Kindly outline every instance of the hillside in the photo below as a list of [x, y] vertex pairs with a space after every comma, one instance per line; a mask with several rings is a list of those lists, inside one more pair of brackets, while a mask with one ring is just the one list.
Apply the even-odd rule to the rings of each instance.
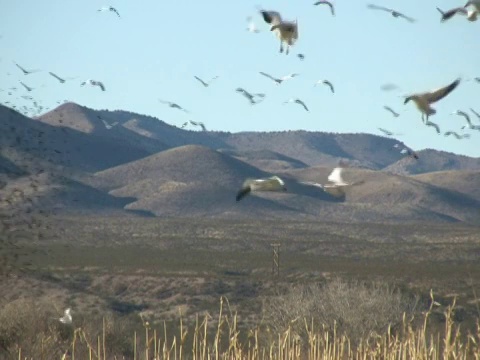
[[384, 170], [403, 175], [412, 175], [439, 171], [458, 170], [480, 170], [480, 158], [474, 158], [437, 150], [427, 149], [425, 150], [417, 151], [419, 158], [416, 162], [409, 161], [409, 158], [403, 158], [396, 162], [384, 168]]

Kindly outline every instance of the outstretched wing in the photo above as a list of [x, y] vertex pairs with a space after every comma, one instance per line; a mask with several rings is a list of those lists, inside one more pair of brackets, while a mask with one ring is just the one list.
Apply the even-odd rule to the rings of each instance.
[[334, 87], [332, 83], [330, 81], [326, 80], [324, 80], [323, 83], [324, 84], [330, 87], [330, 88], [333, 94], [334, 93], [335, 93]]
[[387, 7], [380, 6], [373, 4], [369, 4], [366, 6], [370, 9], [377, 10], [381, 10], [389, 12], [395, 11], [393, 9], [385, 8]]
[[459, 84], [461, 80], [460, 78], [459, 78], [455, 80], [455, 81], [448, 85], [444, 87], [435, 90], [429, 93], [424, 94], [424, 95], [429, 103], [433, 103], [438, 101], [442, 99], [452, 92]]
[[334, 169], [328, 177], [327, 179], [331, 182], [335, 183], [336, 184], [345, 184], [343, 178], [342, 179], [342, 174], [343, 168], [337, 167], [338, 168], [334, 168]]
[[242, 186], [242, 188], [237, 192], [236, 199], [237, 203], [239, 201], [249, 194], [250, 194], [251, 190], [251, 187], [248, 185], [244, 186]]
[[271, 25], [276, 25], [282, 22], [282, 18], [279, 12], [275, 11], [272, 11], [260, 10], [260, 13], [265, 22]]
[[275, 78], [272, 76], [264, 72], [258, 72], [262, 75], [276, 82], [278, 82], [280, 79]]
[[313, 5], [317, 6], [318, 5], [325, 4], [329, 6], [331, 11], [332, 15], [335, 16], [335, 12], [333, 4], [331, 2], [324, 0], [320, 0], [322, 1], [318, 1], [313, 4]]
[[193, 77], [200, 82], [200, 84], [201, 82], [203, 86], [207, 87], [209, 85], [200, 78], [196, 76]]

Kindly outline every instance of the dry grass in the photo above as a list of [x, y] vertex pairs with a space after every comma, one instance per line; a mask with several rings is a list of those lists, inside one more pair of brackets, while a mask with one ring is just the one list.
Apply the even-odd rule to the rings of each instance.
[[106, 318], [95, 328], [87, 324], [77, 327], [59, 326], [56, 332], [46, 333], [32, 327], [36, 323], [29, 323], [27, 318], [22, 318], [27, 336], [23, 342], [13, 342], [8, 349], [2, 344], [4, 350], [9, 352], [13, 358], [24, 359], [156, 359], [313, 359], [393, 359], [480, 359], [480, 326], [472, 333], [463, 333], [453, 320], [455, 301], [446, 308], [444, 328], [436, 332], [429, 331], [429, 323], [435, 302], [431, 293], [431, 306], [424, 314], [418, 327], [414, 319], [405, 314], [399, 327], [395, 332], [389, 326], [383, 333], [366, 337], [355, 343], [346, 335], [341, 333], [338, 327], [318, 326], [306, 317], [300, 320], [304, 327], [307, 335], [307, 341], [303, 343], [290, 327], [272, 337], [271, 341], [264, 343], [263, 339], [268, 335], [266, 327], [259, 325], [243, 332], [239, 330], [238, 316], [230, 307], [227, 298], [221, 297], [219, 313], [214, 317], [207, 315], [202, 319], [197, 316], [195, 323], [187, 327], [181, 317], [177, 328], [170, 331], [165, 323], [159, 327], [154, 327], [142, 318], [142, 329], [127, 335], [119, 336], [119, 331], [112, 319]]

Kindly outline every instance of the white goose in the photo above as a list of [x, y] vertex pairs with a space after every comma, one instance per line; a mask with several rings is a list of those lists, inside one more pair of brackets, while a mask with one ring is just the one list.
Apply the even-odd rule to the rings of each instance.
[[422, 122], [428, 120], [429, 116], [435, 114], [436, 110], [431, 107], [431, 104], [436, 102], [442, 99], [452, 92], [460, 83], [461, 79], [459, 78], [450, 84], [444, 87], [428, 92], [420, 93], [409, 95], [405, 97], [404, 104], [406, 104], [411, 100], [414, 102], [417, 108], [422, 114]]
[[[480, 130], [480, 125], [473, 125], [469, 116], [466, 112], [460, 110], [456, 110], [456, 111], [451, 114], [454, 115], [458, 115], [464, 117], [467, 123], [467, 125], [465, 125], [461, 128], [463, 129], [467, 128], [469, 129], [476, 130]], [[474, 114], [478, 116], [480, 114], [478, 114], [472, 109], [470, 109]]]
[[299, 74], [297, 73], [292, 73], [284, 76], [280, 78], [276, 78], [264, 72], [258, 72], [262, 75], [272, 80], [273, 81], [278, 85], [279, 85], [285, 81], [291, 79], [292, 79], [297, 76], [299, 76]]
[[72, 322], [71, 310], [72, 309], [68, 308], [64, 311], [64, 315], [60, 318], [59, 317], [59, 321], [63, 323], [64, 324], [71, 324]]
[[[279, 52], [281, 53], [285, 52], [288, 56], [290, 47], [293, 46], [298, 39], [298, 21], [284, 21], [281, 16], [279, 12], [273, 11], [260, 10], [260, 14], [261, 14], [265, 22], [271, 25], [271, 31], [274, 31], [280, 40], [280, 48]], [[284, 49], [284, 42], [286, 45], [286, 49]]]
[[236, 199], [237, 202], [252, 192], [271, 191], [287, 191], [284, 181], [280, 177], [276, 176], [273, 176], [269, 178], [255, 179], [247, 179], [243, 184], [240, 190], [237, 192]]
[[318, 86], [316, 85], [321, 84], [328, 86], [329, 87], [331, 92], [334, 93], [335, 93], [335, 90], [333, 85], [330, 81], [326, 80], [318, 80], [315, 84], [314, 86]]
[[83, 81], [80, 85], [80, 86], [84, 86], [84, 85], [88, 84], [92, 86], [97, 86], [103, 91], [107, 90], [102, 82], [90, 79], [89, 80]]
[[308, 113], [309, 111], [309, 110], [305, 103], [301, 100], [297, 98], [290, 98], [289, 100], [285, 101], [284, 100], [284, 104], [291, 103], [295, 103], [301, 105]]
[[323, 185], [324, 190], [332, 195], [337, 196], [341, 196], [345, 195], [345, 189], [354, 186], [359, 185], [364, 183], [364, 181], [360, 181], [353, 183], [346, 183], [342, 176], [343, 168], [341, 167], [335, 167], [329, 175], [327, 179], [330, 183]]

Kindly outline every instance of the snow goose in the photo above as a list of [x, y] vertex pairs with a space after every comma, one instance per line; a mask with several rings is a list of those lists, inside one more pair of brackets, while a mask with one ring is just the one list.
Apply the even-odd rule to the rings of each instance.
[[417, 108], [422, 114], [422, 122], [428, 120], [429, 116], [435, 114], [436, 110], [431, 107], [431, 104], [436, 102], [442, 99], [452, 92], [459, 84], [461, 80], [458, 78], [450, 84], [444, 87], [428, 92], [420, 93], [409, 95], [405, 97], [404, 104], [406, 104], [411, 100], [414, 102]]
[[412, 18], [405, 15], [404, 14], [392, 9], [381, 6], [378, 6], [374, 4], [368, 4], [367, 7], [374, 10], [380, 10], [388, 12], [394, 17], [397, 18], [403, 18], [408, 21], [413, 23], [414, 21], [415, 23], [415, 19]]
[[309, 111], [309, 110], [305, 103], [301, 100], [297, 98], [290, 98], [289, 100], [285, 101], [284, 100], [284, 104], [291, 103], [295, 103], [301, 105], [308, 113]]
[[103, 91], [105, 91], [106, 90], [104, 84], [102, 82], [90, 79], [85, 81], [84, 81], [79, 85], [82, 86], [86, 86], [84, 85], [88, 84], [92, 86], [97, 86]]
[[384, 109], [388, 111], [395, 117], [399, 117], [400, 115], [400, 114], [393, 110], [391, 107], [387, 106], [383, 106]]
[[299, 76], [300, 75], [296, 73], [292, 73], [284, 76], [280, 78], [276, 78], [264, 72], [258, 72], [262, 75], [270, 79], [276, 83], [278, 85], [287, 80], [292, 79], [297, 76]]
[[200, 82], [204, 87], [206, 87], [210, 86], [211, 83], [219, 77], [220, 76], [215, 76], [212, 78], [207, 82], [206, 82], [200, 78], [196, 76], [193, 77]]
[[112, 6], [104, 6], [96, 11], [99, 11], [97, 12], [109, 11], [115, 13], [120, 19], [120, 15], [116, 8], [115, 8]]
[[435, 129], [438, 135], [439, 134], [441, 133], [439, 125], [429, 120], [428, 119], [425, 123], [425, 125], [431, 127], [435, 128]]
[[286, 47], [285, 52], [287, 55], [289, 52], [289, 48], [294, 45], [294, 44], [298, 38], [298, 23], [296, 19], [294, 22], [290, 21], [284, 21], [281, 16], [279, 12], [275, 11], [269, 11], [261, 9], [259, 11], [262, 16], [264, 21], [270, 25], [271, 25], [271, 31], [274, 31], [277, 36], [280, 40], [280, 53], [284, 53], [284, 43], [286, 43]]
[[120, 123], [118, 121], [114, 122], [111, 124], [110, 124], [106, 121], [103, 119], [101, 119], [106, 129], [109, 130], [113, 128], [114, 127]]
[[181, 106], [176, 103], [168, 101], [163, 101], [165, 100], [158, 99], [160, 103], [167, 105], [172, 108], [173, 108], [177, 109], [186, 113], [188, 113], [188, 111]]
[[460, 135], [457, 133], [453, 131], [448, 131], [444, 133], [444, 136], [447, 137], [451, 135], [455, 137], [455, 138], [460, 140], [461, 139], [468, 139], [470, 138], [470, 134], [464, 134]]
[[27, 70], [18, 64], [14, 62], [14, 64], [25, 74], [23, 75], [27, 75], [41, 71], [40, 69], [28, 70]]
[[60, 322], [64, 324], [71, 324], [72, 322], [71, 310], [72, 309], [68, 308], [64, 311], [64, 315], [60, 318], [59, 319]]
[[269, 178], [255, 179], [247, 179], [244, 183], [239, 191], [237, 192], [236, 199], [237, 202], [252, 192], [273, 191], [287, 191], [284, 182], [279, 176], [273, 176]]
[[321, 84], [328, 86], [333, 94], [334, 92], [335, 94], [335, 90], [333, 85], [330, 81], [326, 80], [318, 80], [315, 84], [314, 86], [318, 86], [316, 85]]
[[254, 105], [260, 102], [265, 98], [265, 94], [261, 93], [257, 93], [253, 94], [244, 89], [239, 87], [235, 91], [239, 93], [243, 96], [248, 99], [251, 105]]
[[360, 181], [352, 183], [348, 183], [344, 180], [342, 175], [344, 168], [340, 167], [336, 167], [329, 175], [327, 179], [331, 183], [324, 184], [323, 187], [324, 190], [332, 195], [337, 196], [341, 196], [345, 195], [345, 189], [354, 186], [359, 185], [364, 183], [364, 181]]
[[319, 5], [328, 5], [330, 7], [331, 13], [334, 17], [335, 15], [335, 11], [334, 7], [332, 3], [326, 0], [321, 0], [316, 2], [312, 5], [318, 6]]
[[191, 125], [200, 127], [202, 130], [203, 131], [207, 131], [207, 130], [203, 122], [198, 122], [191, 120], [189, 120], [189, 121]]
[[[460, 110], [456, 110], [456, 111], [451, 114], [454, 115], [458, 115], [464, 117], [467, 123], [467, 125], [465, 125], [461, 128], [463, 129], [467, 128], [469, 129], [476, 130], [480, 130], [480, 125], [473, 125], [469, 116], [466, 112]], [[470, 109], [474, 114], [478, 116], [480, 114], [476, 113], [473, 109]]]

